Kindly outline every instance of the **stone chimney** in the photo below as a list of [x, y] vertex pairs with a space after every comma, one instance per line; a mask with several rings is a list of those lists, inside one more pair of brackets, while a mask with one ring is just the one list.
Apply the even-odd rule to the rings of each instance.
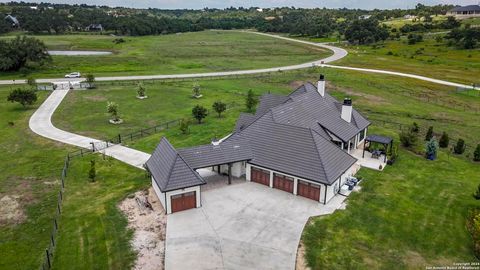
[[319, 80], [317, 84], [317, 90], [319, 94], [323, 97], [325, 96], [325, 83], [324, 76], [325, 75], [321, 74]]
[[341, 118], [346, 121], [350, 123], [351, 122], [352, 114], [352, 100], [349, 98], [345, 98], [343, 102], [341, 113]]

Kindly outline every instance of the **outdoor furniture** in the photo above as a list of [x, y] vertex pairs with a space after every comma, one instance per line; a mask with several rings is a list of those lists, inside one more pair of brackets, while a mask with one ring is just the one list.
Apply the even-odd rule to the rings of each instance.
[[[379, 143], [383, 145], [386, 153], [387, 150], [389, 146], [391, 152], [393, 145], [393, 139], [389, 137], [377, 135], [368, 135], [364, 140], [364, 144], [362, 156], [364, 159], [365, 155], [365, 151], [367, 148], [367, 142], [368, 144], [368, 149], [370, 146], [371, 142]], [[373, 152], [372, 150], [372, 158], [377, 158], [377, 159], [381, 156], [382, 152], [378, 150], [374, 150]], [[385, 153], [384, 161], [385, 163], [387, 160], [387, 156]]]

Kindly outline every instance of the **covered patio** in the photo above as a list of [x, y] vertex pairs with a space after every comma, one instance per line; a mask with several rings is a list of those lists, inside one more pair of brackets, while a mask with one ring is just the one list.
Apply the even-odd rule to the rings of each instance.
[[[355, 149], [352, 153], [353, 156], [358, 159], [358, 163], [360, 166], [382, 171], [387, 164], [387, 152], [392, 150], [393, 143], [393, 139], [389, 137], [378, 135], [368, 135], [365, 139], [363, 145], [359, 149]], [[375, 146], [379, 145], [382, 147], [381, 149], [376, 147]]]

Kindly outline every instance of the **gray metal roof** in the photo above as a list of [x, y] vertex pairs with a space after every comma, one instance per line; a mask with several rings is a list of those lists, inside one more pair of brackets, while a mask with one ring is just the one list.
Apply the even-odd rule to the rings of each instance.
[[163, 192], [199, 185], [205, 184], [205, 182], [196, 171], [193, 170], [177, 152], [167, 139], [163, 137], [150, 158], [146, 163], [146, 166], [161, 190]]
[[368, 135], [366, 138], [367, 141], [380, 143], [383, 144], [390, 144], [393, 140], [392, 138], [385, 136], [378, 135], [374, 135], [372, 134], [373, 135]]
[[257, 119], [258, 118], [254, 115], [246, 113], [241, 113], [236, 123], [235, 131], [240, 131], [249, 125]]
[[260, 102], [258, 107], [256, 111], [256, 116], [260, 116], [264, 114], [269, 110], [272, 108], [277, 106], [287, 101], [289, 98], [288, 96], [284, 96], [272, 94], [265, 94], [260, 98]]
[[218, 165], [248, 160], [252, 159], [253, 155], [248, 141], [239, 136], [237, 136], [230, 140], [223, 142], [216, 146], [212, 144], [204, 145], [188, 148], [178, 149], [178, 153], [182, 156], [189, 166], [195, 169], [203, 168]]
[[257, 165], [302, 178], [326, 184], [331, 184], [356, 162], [356, 159], [351, 156], [323, 137], [312, 129], [284, 124], [276, 123], [273, 118], [272, 112], [268, 112], [242, 131], [231, 136], [227, 141], [236, 138], [240, 136], [249, 141], [253, 154], [253, 158], [250, 162]]
[[461, 6], [453, 8], [450, 12], [456, 12], [473, 11], [480, 11], [480, 5], [469, 5], [465, 6]]

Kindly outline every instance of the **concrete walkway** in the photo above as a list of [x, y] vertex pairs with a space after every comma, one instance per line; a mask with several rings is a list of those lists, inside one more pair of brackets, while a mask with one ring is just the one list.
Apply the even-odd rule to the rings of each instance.
[[[53, 114], [68, 92], [68, 90], [54, 90], [50, 95], [31, 117], [29, 121], [29, 126], [32, 131], [39, 135], [53, 140], [83, 148], [92, 149], [91, 143], [102, 144], [103, 142], [99, 140], [76, 134], [59, 129], [52, 124], [51, 119]], [[143, 165], [148, 159], [150, 155], [146, 153], [119, 145], [115, 145], [100, 151], [103, 153], [133, 166], [143, 169]]]

